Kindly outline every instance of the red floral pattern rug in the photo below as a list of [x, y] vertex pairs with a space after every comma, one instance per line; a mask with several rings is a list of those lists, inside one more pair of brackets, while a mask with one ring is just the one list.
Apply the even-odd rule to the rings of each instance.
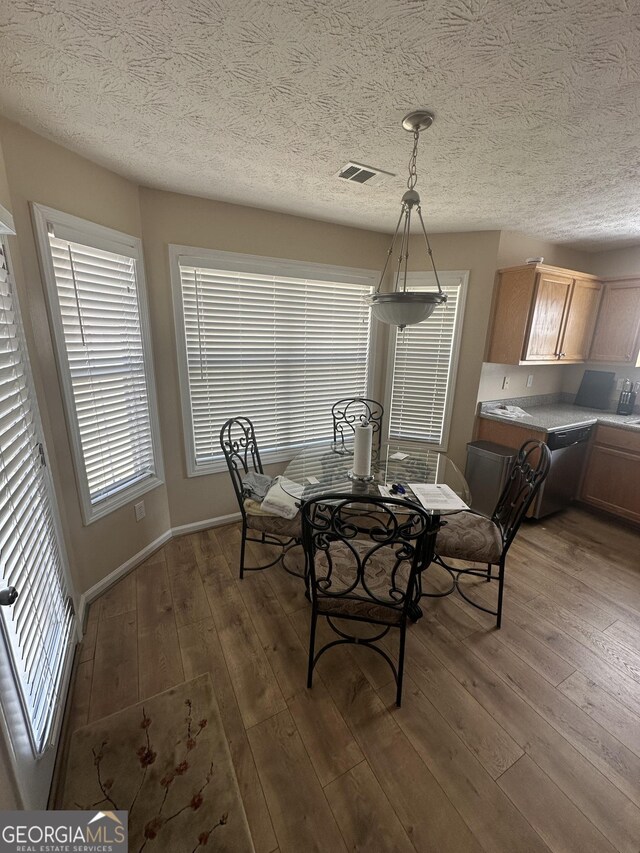
[[127, 810], [129, 814], [129, 850], [133, 853], [205, 853], [209, 852], [250, 853], [254, 850], [210, 677], [206, 674], [77, 730], [72, 736], [66, 774], [62, 808]]

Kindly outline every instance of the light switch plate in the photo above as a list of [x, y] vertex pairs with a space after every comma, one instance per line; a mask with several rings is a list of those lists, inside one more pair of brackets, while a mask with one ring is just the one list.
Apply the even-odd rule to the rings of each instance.
[[134, 504], [135, 517], [138, 522], [145, 518], [146, 514], [144, 499]]

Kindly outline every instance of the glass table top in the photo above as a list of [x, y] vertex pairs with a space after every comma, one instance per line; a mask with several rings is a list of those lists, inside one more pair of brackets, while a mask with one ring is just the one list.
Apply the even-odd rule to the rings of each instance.
[[[290, 461], [283, 473], [285, 481], [281, 482], [283, 489], [287, 490], [286, 479], [302, 487], [302, 499], [307, 500], [329, 492], [380, 496], [379, 485], [401, 484], [407, 490], [405, 495], [399, 494], [394, 497], [411, 500], [416, 498], [408, 488], [408, 483], [435, 484], [448, 485], [465, 503], [470, 504], [470, 493], [465, 478], [457, 467], [447, 455], [416, 443], [402, 442], [384, 443], [379, 453], [375, 449], [372, 455], [371, 482], [352, 479], [349, 474], [353, 464], [353, 443], [344, 445], [332, 443], [305, 449]], [[290, 491], [296, 497], [300, 497], [300, 488]], [[452, 511], [442, 509], [440, 515]]]

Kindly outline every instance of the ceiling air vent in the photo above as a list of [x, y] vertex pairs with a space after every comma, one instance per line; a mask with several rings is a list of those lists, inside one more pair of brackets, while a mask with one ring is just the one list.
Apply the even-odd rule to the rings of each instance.
[[387, 177], [393, 176], [392, 173], [388, 173], [378, 169], [354, 162], [349, 162], [340, 169], [336, 176], [341, 179], [357, 183], [373, 186], [381, 184]]

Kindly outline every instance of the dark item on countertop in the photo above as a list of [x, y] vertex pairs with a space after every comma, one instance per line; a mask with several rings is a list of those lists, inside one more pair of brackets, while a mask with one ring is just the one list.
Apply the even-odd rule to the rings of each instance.
[[610, 405], [610, 398], [614, 387], [615, 379], [615, 373], [606, 371], [585, 370], [582, 381], [575, 399], [574, 404], [580, 406], [597, 409], [608, 409]]
[[636, 390], [632, 390], [633, 387], [630, 380], [626, 379], [623, 389], [620, 394], [619, 400], [616, 413], [620, 415], [629, 415], [633, 414], [636, 400]]

